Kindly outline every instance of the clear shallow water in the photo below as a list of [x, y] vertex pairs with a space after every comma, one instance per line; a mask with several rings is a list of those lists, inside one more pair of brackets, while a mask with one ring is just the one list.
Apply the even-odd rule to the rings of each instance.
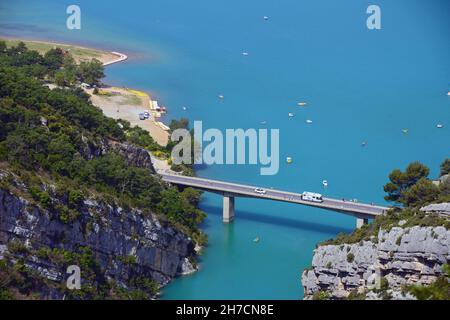
[[[369, 31], [365, 26], [367, 1], [306, 1], [292, 0], [214, 1], [200, 0], [193, 2], [175, 0], [127, 1], [126, 6], [110, 1], [78, 1], [82, 11], [82, 31], [65, 30], [65, 9], [69, 2], [44, 0], [38, 3], [19, 0], [12, 3], [0, 3], [0, 34], [73, 42], [128, 53], [131, 59], [125, 63], [108, 67], [106, 82], [152, 92], [170, 111], [169, 118], [187, 117], [191, 120], [203, 120], [204, 127], [227, 128], [257, 128], [263, 120], [267, 121], [267, 128], [280, 128], [281, 169], [277, 176], [260, 176], [258, 166], [213, 166], [197, 170], [201, 176], [296, 191], [311, 190], [323, 192], [328, 195], [383, 203], [382, 187], [392, 169], [418, 159], [431, 167], [431, 176], [437, 176], [439, 163], [450, 154], [450, 98], [444, 94], [450, 90], [450, 4], [444, 0], [376, 1], [382, 10], [382, 31]], [[247, 298], [298, 299], [303, 296], [300, 280], [301, 271], [311, 263], [312, 252], [316, 243], [352, 229], [355, 219], [336, 213], [287, 204], [247, 199], [236, 199], [236, 220], [231, 226], [224, 226], [221, 221], [221, 198], [206, 193], [201, 207], [209, 214], [204, 226], [210, 240], [201, 261], [201, 270], [193, 275], [176, 280], [164, 290], [163, 299], [196, 299]], [[292, 156], [295, 162], [289, 166], [283, 163], [286, 156]], [[307, 108], [301, 109], [295, 104], [303, 100], [308, 102]], [[325, 192], [320, 183], [327, 178], [330, 186]], [[401, 128], [409, 128], [409, 135], [402, 135]], [[258, 235], [262, 238], [257, 245], [252, 240]], [[305, 125], [305, 119], [313, 119], [313, 125]], [[444, 123], [444, 129], [436, 129], [436, 123]], [[225, 95], [224, 101], [219, 101], [217, 94]], [[365, 149], [360, 146], [362, 141], [369, 142]], [[263, 15], [269, 15], [270, 21], [263, 21]], [[287, 113], [292, 112], [296, 115], [290, 120]], [[242, 57], [243, 50], [251, 54], [247, 57]]]

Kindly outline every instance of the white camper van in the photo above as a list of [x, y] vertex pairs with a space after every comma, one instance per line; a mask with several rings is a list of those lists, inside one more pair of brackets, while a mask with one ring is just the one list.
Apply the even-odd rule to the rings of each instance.
[[317, 193], [307, 192], [303, 192], [302, 195], [302, 200], [314, 202], [323, 202], [323, 198], [321, 194]]

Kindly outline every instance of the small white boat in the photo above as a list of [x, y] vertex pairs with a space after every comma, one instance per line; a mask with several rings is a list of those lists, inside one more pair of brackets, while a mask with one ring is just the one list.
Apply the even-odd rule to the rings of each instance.
[[263, 125], [267, 124], [267, 121], [261, 121], [262, 126]]
[[401, 130], [403, 131], [402, 132], [405, 134], [407, 134], [409, 131], [410, 130], [406, 128]]
[[184, 111], [188, 109], [186, 107], [182, 107], [182, 111], [183, 109]]
[[264, 21], [265, 20], [269, 20], [269, 17], [267, 16], [263, 16]]
[[224, 95], [221, 94], [217, 97], [219, 97], [219, 99], [224, 99]]
[[309, 120], [306, 120], [307, 125], [308, 124], [312, 124], [313, 122], [314, 121], [307, 119]]
[[450, 91], [446, 94], [449, 96], [450, 96]]
[[437, 124], [437, 128], [443, 128], [443, 124]]
[[256, 243], [260, 242], [260, 237], [258, 236], [256, 236], [253, 240], [254, 243]]
[[243, 52], [242, 54], [243, 56], [247, 56], [250, 54], [247, 52]]
[[290, 164], [292, 163], [293, 159], [291, 157], [287, 157], [286, 160], [287, 163]]
[[328, 181], [327, 180], [323, 180], [322, 183], [324, 187], [327, 187], [328, 185]]
[[293, 117], [294, 115], [294, 114], [290, 112], [291, 113], [288, 113], [289, 118], [290, 117]]
[[366, 140], [365, 142], [364, 140], [361, 144], [362, 147], [365, 147], [367, 144]]
[[300, 106], [305, 106], [308, 104], [305, 102], [298, 102], [297, 105]]

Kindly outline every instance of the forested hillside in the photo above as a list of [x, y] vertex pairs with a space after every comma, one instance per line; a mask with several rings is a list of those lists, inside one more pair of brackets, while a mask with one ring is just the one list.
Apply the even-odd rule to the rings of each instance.
[[[93, 278], [86, 283], [86, 294], [79, 297], [107, 296], [119, 296], [120, 290], [111, 291], [110, 282], [106, 281], [100, 286], [98, 279], [102, 278], [112, 262], [122, 261], [123, 265], [135, 266], [140, 280], [123, 276], [117, 276], [126, 292], [141, 290], [144, 294], [137, 297], [152, 297], [160, 285], [167, 283], [168, 279], [155, 276], [154, 271], [165, 273], [151, 261], [139, 261], [139, 248], [150, 248], [156, 244], [138, 240], [148, 235], [136, 231], [148, 218], [175, 237], [185, 237], [183, 241], [204, 244], [205, 236], [197, 229], [205, 214], [197, 209], [200, 193], [191, 189], [180, 190], [165, 186], [155, 174], [147, 150], [160, 149], [146, 132], [123, 121], [118, 122], [103, 115], [101, 111], [89, 102], [89, 97], [77, 85], [82, 82], [98, 85], [104, 75], [102, 66], [97, 60], [76, 65], [68, 52], [58, 49], [52, 49], [43, 56], [21, 44], [10, 49], [0, 41], [0, 188], [3, 202], [0, 206], [0, 222], [7, 221], [12, 209], [4, 199], [14, 199], [25, 206], [19, 212], [25, 220], [28, 213], [37, 211], [48, 218], [48, 223], [56, 223], [61, 230], [32, 230], [27, 234], [15, 233], [13, 229], [0, 229], [0, 245], [6, 246], [0, 253], [0, 295], [27, 297], [42, 293], [41, 287], [48, 280], [25, 262], [38, 256], [37, 252], [48, 252], [40, 257], [57, 268], [85, 259], [88, 251]], [[131, 218], [135, 213], [143, 221], [133, 221], [137, 225], [128, 227], [126, 237], [136, 238], [135, 248], [96, 253], [99, 248], [92, 247], [89, 237], [95, 224], [109, 216], [112, 211], [119, 215], [109, 219], [120, 219], [121, 213]], [[75, 224], [83, 229], [78, 235], [84, 238], [51, 241], [42, 239], [44, 233], [54, 239], [59, 231], [73, 234]], [[32, 274], [36, 282], [22, 288], [19, 281], [9, 278], [12, 273], [18, 278], [27, 278]], [[56, 263], [50, 257], [53, 252], [72, 257]], [[190, 259], [196, 255], [191, 249], [184, 253]], [[48, 84], [55, 83], [59, 86], [50, 90]], [[100, 254], [103, 261], [95, 261]], [[127, 263], [123, 263], [122, 259], [132, 259]], [[98, 232], [102, 230], [101, 226], [94, 229]], [[94, 218], [91, 210], [97, 210]], [[172, 250], [162, 246], [160, 250]], [[121, 258], [114, 255], [120, 251]], [[152, 270], [147, 273], [142, 268]], [[175, 276], [176, 270], [169, 277]]]

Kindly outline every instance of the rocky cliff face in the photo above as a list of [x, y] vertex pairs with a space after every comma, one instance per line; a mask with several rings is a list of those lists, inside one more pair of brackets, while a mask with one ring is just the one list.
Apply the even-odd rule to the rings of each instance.
[[[186, 273], [194, 269], [189, 260], [195, 256], [194, 243], [182, 233], [165, 224], [161, 223], [155, 215], [131, 209], [127, 210], [92, 200], [85, 200], [80, 211], [80, 215], [74, 222], [67, 224], [56, 218], [55, 214], [32, 205], [26, 200], [0, 189], [0, 259], [9, 254], [14, 260], [23, 259], [26, 266], [51, 281], [64, 282], [66, 277], [66, 266], [63, 262], [59, 264], [46, 257], [42, 258], [38, 253], [40, 248], [55, 248], [70, 252], [76, 252], [85, 247], [89, 247], [104, 279], [112, 280], [120, 288], [128, 289], [131, 281], [137, 277], [151, 279], [161, 286], [165, 285], [177, 274]], [[17, 241], [23, 243], [25, 248], [11, 252], [8, 245]], [[63, 293], [56, 290], [44, 298], [61, 298]], [[81, 272], [83, 282], [83, 270]]]
[[153, 165], [151, 157], [148, 151], [142, 148], [140, 148], [128, 143], [122, 143], [116, 142], [112, 140], [106, 141], [106, 148], [107, 152], [111, 150], [122, 156], [125, 160], [129, 166], [134, 166], [136, 167], [149, 169], [152, 173], [156, 173]]
[[81, 138], [83, 139], [84, 146], [79, 152], [84, 158], [89, 160], [103, 155], [109, 152], [114, 152], [122, 156], [125, 160], [129, 166], [134, 166], [136, 167], [149, 169], [153, 173], [155, 173], [155, 170], [153, 166], [151, 157], [148, 151], [144, 149], [128, 143], [124, 142], [120, 142], [109, 139], [102, 139], [94, 143], [85, 138]]
[[380, 230], [377, 238], [355, 244], [327, 245], [318, 247], [314, 252], [311, 270], [305, 270], [302, 275], [302, 282], [305, 294], [305, 299], [312, 299], [314, 294], [321, 292], [327, 292], [329, 299], [345, 299], [353, 292], [365, 295], [367, 299], [378, 299], [381, 295], [376, 293], [383, 289], [394, 299], [409, 299], [414, 297], [401, 293], [402, 286], [413, 284], [427, 285], [434, 281], [443, 273], [442, 265], [450, 262], [450, 231], [443, 227], [424, 227], [416, 226], [409, 228], [394, 227], [389, 232]]
[[[52, 204], [48, 209], [43, 203], [32, 200], [30, 188], [22, 182], [20, 178], [7, 169], [0, 171], [0, 283], [15, 281], [8, 278], [8, 272], [15, 269], [26, 268], [18, 275], [26, 277], [36, 274], [39, 278], [28, 279], [24, 284], [40, 287], [35, 290], [43, 299], [60, 299], [68, 293], [65, 287], [67, 277], [66, 270], [68, 266], [82, 262], [84, 266], [80, 265], [82, 286], [96, 288], [83, 297], [90, 298], [102, 291], [103, 298], [110, 297], [109, 291], [116, 291], [112, 297], [125, 298], [145, 298], [154, 297], [157, 289], [169, 283], [176, 275], [188, 274], [196, 271], [195, 262], [196, 254], [195, 243], [185, 234], [169, 225], [163, 218], [147, 210], [143, 211], [131, 208], [125, 209], [111, 204], [113, 200], [103, 201], [101, 196], [86, 197], [74, 210], [67, 207], [68, 195], [58, 196], [52, 183], [40, 185], [40, 189], [50, 197], [47, 201]], [[82, 138], [84, 143], [80, 154], [86, 159], [92, 159], [108, 153], [114, 153], [123, 157], [127, 165], [147, 169], [151, 172], [155, 173], [149, 153], [143, 149], [130, 144], [107, 139], [101, 139], [97, 141]], [[131, 295], [140, 289], [140, 295]], [[0, 297], [3, 292], [0, 285]], [[13, 283], [12, 287], [20, 286]]]

